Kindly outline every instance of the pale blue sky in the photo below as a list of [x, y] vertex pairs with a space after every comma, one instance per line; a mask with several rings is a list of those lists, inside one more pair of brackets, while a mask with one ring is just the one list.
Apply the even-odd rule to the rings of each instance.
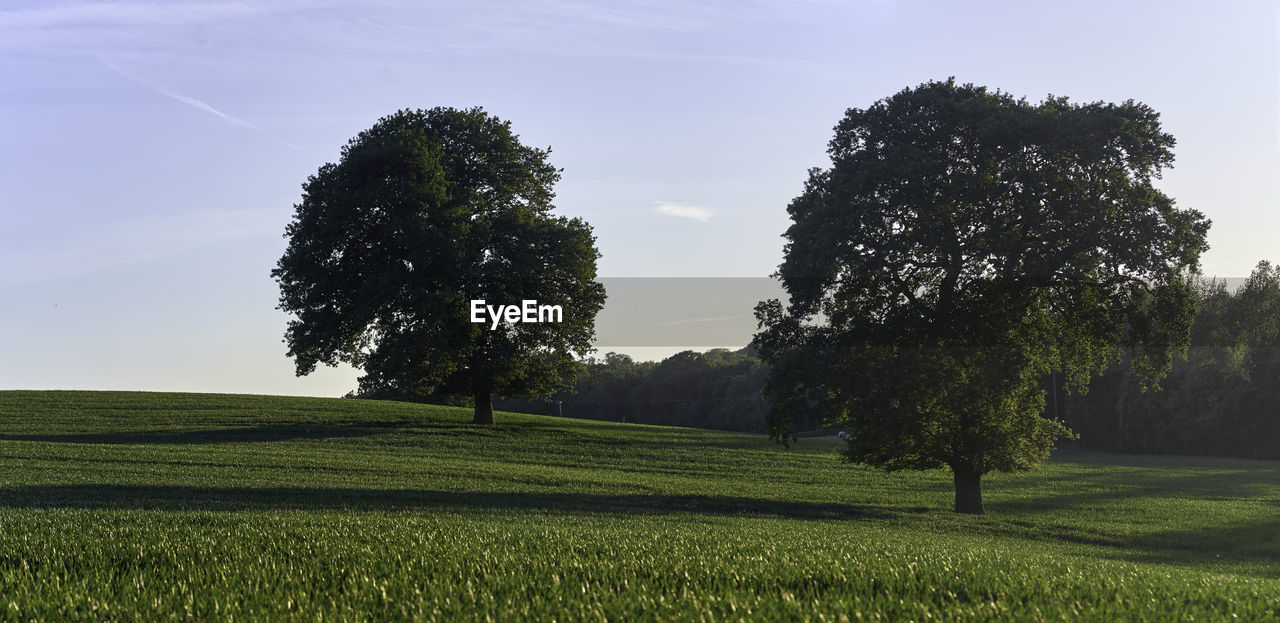
[[556, 201], [562, 213], [584, 217], [596, 227], [604, 276], [764, 276], [779, 264], [786, 203], [800, 192], [806, 169], [825, 164], [825, 145], [841, 113], [921, 82], [953, 76], [1038, 100], [1051, 93], [1085, 101], [1137, 99], [1154, 107], [1178, 140], [1177, 163], [1161, 185], [1183, 205], [1204, 211], [1214, 222], [1204, 269], [1217, 276], [1244, 276], [1259, 259], [1280, 260], [1280, 103], [1280, 15], [1274, 2], [823, 2], [424, 2], [0, 2], [0, 384], [0, 388], [97, 388], [339, 395], [354, 386], [354, 371], [326, 369], [296, 380], [280, 342], [284, 322], [268, 272], [284, 248], [281, 236], [305, 177], [336, 156], [344, 141], [395, 109], [479, 105], [510, 122], [526, 143], [553, 147], [552, 161], [565, 170]]

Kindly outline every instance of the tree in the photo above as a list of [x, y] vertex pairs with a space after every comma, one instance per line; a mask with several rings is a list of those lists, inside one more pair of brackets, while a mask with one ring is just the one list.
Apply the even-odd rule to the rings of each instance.
[[[572, 385], [576, 355], [590, 351], [595, 317], [605, 299], [604, 287], [595, 280], [598, 254], [589, 224], [580, 219], [552, 215], [553, 186], [561, 172], [547, 162], [550, 151], [523, 146], [506, 123], [478, 109], [435, 108], [430, 110], [403, 110], [382, 119], [344, 145], [339, 164], [326, 163], [303, 184], [304, 194], [286, 231], [289, 245], [271, 275], [280, 283], [280, 309], [293, 315], [284, 338], [300, 376], [312, 372], [320, 362], [332, 366], [344, 361], [364, 370], [359, 382], [362, 394], [469, 396], [474, 400], [476, 424], [493, 424], [491, 394], [536, 396]], [[470, 301], [482, 299], [489, 305], [520, 305], [525, 299], [562, 307], [562, 322], [472, 324]]]
[[1038, 105], [951, 79], [904, 90], [865, 109], [849, 109], [829, 142], [830, 169], [811, 169], [803, 193], [790, 203], [784, 262], [777, 273], [791, 299], [785, 308], [777, 299], [757, 305], [758, 347], [773, 369], [766, 391], [772, 405], [771, 426], [778, 439], [793, 438], [798, 426], [816, 421], [848, 428], [846, 459], [890, 470], [950, 467], [954, 476], [956, 512], [982, 514], [981, 477], [988, 472], [1027, 470], [1045, 459], [1056, 441], [1072, 434], [1061, 422], [1044, 417], [1046, 374], [1060, 372], [1072, 391], [1085, 391], [1088, 379], [1128, 350], [1136, 370], [1148, 385], [1155, 385], [1185, 346], [1195, 307], [1188, 273], [1198, 265], [1209, 223], [1198, 211], [1181, 209], [1152, 183], [1172, 162], [1173, 137], [1162, 131], [1155, 111], [1138, 102], [1076, 104], [1052, 95]]

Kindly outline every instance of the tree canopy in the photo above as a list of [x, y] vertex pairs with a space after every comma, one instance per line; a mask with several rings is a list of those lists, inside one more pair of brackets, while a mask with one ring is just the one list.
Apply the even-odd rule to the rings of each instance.
[[[605, 299], [604, 287], [595, 280], [598, 255], [590, 226], [581, 219], [551, 215], [559, 171], [548, 162], [549, 151], [522, 145], [508, 124], [479, 109], [436, 108], [429, 110], [403, 110], [382, 119], [346, 143], [337, 164], [325, 164], [303, 184], [304, 194], [285, 233], [289, 245], [272, 273], [280, 285], [280, 309], [293, 315], [284, 337], [301, 376], [321, 365], [345, 362], [362, 369], [361, 394], [462, 395], [474, 398], [476, 423], [492, 423], [491, 394], [542, 396], [572, 383], [577, 355], [590, 351], [595, 317]], [[489, 304], [519, 304], [525, 300], [562, 307], [562, 322], [472, 324], [469, 301], [482, 299]]]
[[790, 203], [784, 262], [777, 273], [790, 298], [787, 306], [776, 300], [759, 304], [757, 345], [773, 371], [767, 388], [775, 436], [785, 439], [806, 421], [848, 427], [848, 460], [892, 470], [950, 467], [955, 477], [957, 512], [983, 513], [980, 482], [984, 473], [1028, 469], [1044, 459], [1056, 441], [1072, 434], [1061, 422], [1044, 417], [1044, 376], [1058, 370], [1076, 391], [1127, 350], [1140, 377], [1154, 385], [1184, 348], [1196, 305], [1188, 276], [1204, 249], [1209, 222], [1198, 211], [1181, 209], [1152, 182], [1173, 162], [1174, 137], [1162, 131], [1157, 113], [1139, 102], [1076, 104], [1052, 95], [1039, 104], [952, 80], [922, 84], [845, 114], [828, 146], [831, 168], [810, 170], [803, 193]]

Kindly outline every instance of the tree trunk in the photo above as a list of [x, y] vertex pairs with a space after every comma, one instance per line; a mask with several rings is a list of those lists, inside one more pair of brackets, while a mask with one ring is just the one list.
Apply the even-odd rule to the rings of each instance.
[[473, 424], [484, 425], [494, 425], [494, 419], [491, 393], [486, 390], [476, 390], [474, 400], [474, 411]]
[[965, 514], [984, 514], [984, 509], [981, 490], [981, 475], [969, 462], [962, 462], [952, 465], [955, 493], [955, 512]]

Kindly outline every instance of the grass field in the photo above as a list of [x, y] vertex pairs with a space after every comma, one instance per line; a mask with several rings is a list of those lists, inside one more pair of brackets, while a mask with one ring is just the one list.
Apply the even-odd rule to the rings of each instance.
[[1037, 473], [989, 476], [984, 482], [988, 516], [952, 514], [949, 473], [884, 473], [837, 463], [834, 439], [806, 439], [787, 450], [760, 436], [500, 414], [495, 428], [471, 427], [467, 410], [383, 402], [234, 395], [0, 391], [0, 620], [260, 619], [699, 620], [913, 621], [1002, 618], [1013, 620], [1265, 620], [1280, 617], [1280, 463], [1179, 457], [1139, 457], [1061, 451]]

